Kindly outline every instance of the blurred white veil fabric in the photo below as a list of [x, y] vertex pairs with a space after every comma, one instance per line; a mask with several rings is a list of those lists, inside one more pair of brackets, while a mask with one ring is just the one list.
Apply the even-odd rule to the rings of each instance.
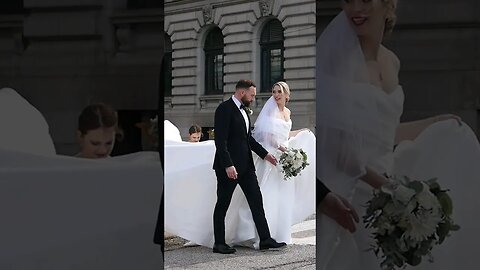
[[71, 269], [160, 269], [163, 263], [159, 245], [154, 244], [153, 239], [161, 199], [163, 174], [158, 152], [141, 152], [106, 159], [96, 160], [57, 155], [49, 131], [48, 125], [41, 113], [13, 89], [0, 89], [0, 211], [2, 218], [0, 229], [0, 269], [48, 269], [52, 270]]
[[[280, 111], [273, 96], [271, 96], [264, 105], [259, 115], [256, 120], [254, 129], [252, 135], [263, 147], [272, 152], [277, 150], [280, 145], [288, 141], [288, 132], [285, 132], [284, 128], [278, 126], [278, 122], [274, 121], [280, 113]], [[285, 147], [288, 145], [284, 145]]]
[[[366, 173], [366, 165], [372, 158], [377, 156], [385, 146], [389, 146], [388, 135], [383, 134], [382, 122], [375, 99], [371, 97], [372, 87], [369, 83], [368, 71], [362, 51], [357, 36], [350, 25], [344, 12], [340, 12], [322, 33], [317, 41], [316, 60], [317, 58], [316, 87], [317, 91], [316, 100], [317, 112], [316, 116], [317, 148], [317, 176], [322, 181], [332, 190], [351, 200], [354, 195], [358, 178]], [[317, 248], [318, 252], [317, 258], [319, 262], [326, 262], [334, 251], [341, 228], [332, 221], [326, 218], [320, 218], [318, 244]]]
[[44, 155], [55, 155], [55, 150], [53, 142], [49, 134], [49, 130], [48, 125], [41, 113], [13, 89], [9, 88], [2, 88], [0, 91], [0, 122], [2, 125], [0, 135], [0, 148], [2, 148]]

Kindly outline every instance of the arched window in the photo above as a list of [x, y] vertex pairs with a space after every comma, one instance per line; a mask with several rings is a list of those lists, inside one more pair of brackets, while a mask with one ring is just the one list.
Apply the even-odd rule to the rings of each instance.
[[205, 95], [223, 94], [223, 85], [224, 65], [223, 50], [224, 48], [223, 35], [220, 29], [218, 27], [213, 29], [207, 34], [204, 47], [205, 57]]
[[269, 92], [272, 86], [275, 82], [284, 80], [284, 39], [283, 28], [280, 21], [276, 19], [273, 19], [266, 23], [261, 33], [260, 43], [261, 53], [261, 91], [265, 92]]
[[170, 36], [167, 34], [165, 34], [165, 41], [164, 56], [162, 62], [161, 74], [162, 78], [161, 77], [161, 82], [163, 89], [164, 96], [172, 96], [172, 44]]

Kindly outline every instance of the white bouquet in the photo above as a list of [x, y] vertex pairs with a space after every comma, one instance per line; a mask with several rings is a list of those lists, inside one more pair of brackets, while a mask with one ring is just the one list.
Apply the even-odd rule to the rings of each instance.
[[396, 268], [404, 268], [408, 264], [414, 266], [420, 264], [424, 256], [428, 256], [429, 262], [433, 261], [431, 251], [434, 246], [442, 243], [451, 231], [457, 231], [460, 227], [454, 223], [451, 217], [453, 209], [453, 204], [446, 190], [442, 190], [435, 178], [427, 181], [410, 180], [407, 176], [402, 181], [397, 179], [381, 187], [380, 191], [374, 191], [374, 197], [367, 204], [366, 214], [363, 218], [366, 227], [374, 229], [373, 236], [375, 243], [371, 249], [378, 256], [381, 250], [383, 260], [380, 265], [382, 269], [392, 270]]
[[309, 164], [307, 161], [308, 158], [306, 154], [303, 149], [297, 149], [287, 148], [285, 152], [282, 153], [280, 157], [279, 164], [281, 165], [282, 171], [284, 175], [284, 180], [288, 180], [290, 178], [299, 175], [302, 170]]

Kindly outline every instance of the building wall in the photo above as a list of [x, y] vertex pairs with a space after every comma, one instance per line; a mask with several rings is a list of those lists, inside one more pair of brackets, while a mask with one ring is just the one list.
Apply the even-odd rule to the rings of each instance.
[[[401, 62], [400, 81], [406, 95], [404, 107], [403, 121], [413, 120], [443, 113], [454, 113], [462, 117], [480, 137], [480, 50], [480, 2], [473, 0], [450, 1], [446, 0], [430, 1], [400, 0], [398, 4], [397, 15], [397, 23], [391, 35], [385, 39], [385, 45], [396, 53]], [[317, 11], [319, 24], [318, 35], [326, 25], [339, 11], [339, 1], [317, 1]]]
[[[284, 58], [284, 78], [292, 90], [291, 99], [288, 105], [292, 111], [293, 128], [307, 127], [313, 130], [315, 123], [315, 77], [315, 1], [308, 0], [242, 1], [237, 0], [224, 1], [165, 1], [165, 32], [171, 37], [173, 53], [173, 79], [172, 98], [165, 98], [165, 117], [178, 127], [183, 137], [188, 136], [188, 129], [193, 122], [205, 127], [213, 127], [214, 112], [219, 103], [233, 95], [235, 83], [240, 79], [253, 79], [257, 85], [257, 98], [253, 106], [255, 120], [265, 101], [270, 97], [269, 89], [260, 88], [260, 49], [258, 43], [262, 27], [271, 17], [280, 20], [284, 29]], [[224, 95], [204, 95], [204, 63], [203, 46], [208, 30], [217, 25], [224, 35]], [[260, 93], [264, 90], [268, 93]]]
[[163, 24], [162, 9], [143, 9], [127, 10], [127, 0], [52, 0], [48, 1], [32, 0], [24, 0], [25, 13], [0, 15], [0, 87], [10, 87], [15, 89], [43, 113], [50, 126], [50, 132], [59, 154], [72, 154], [78, 151], [75, 135], [78, 114], [87, 104], [99, 101], [109, 103], [119, 110], [157, 110], [159, 89], [158, 82], [163, 46]]

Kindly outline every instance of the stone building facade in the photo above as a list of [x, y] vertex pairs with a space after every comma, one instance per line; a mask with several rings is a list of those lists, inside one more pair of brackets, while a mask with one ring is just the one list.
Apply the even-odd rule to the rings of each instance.
[[[171, 86], [167, 85], [164, 103], [165, 118], [175, 124], [180, 130], [182, 137], [186, 137], [191, 124], [196, 123], [208, 130], [214, 123], [214, 112], [217, 106], [232, 95], [236, 82], [240, 79], [253, 79], [257, 86], [257, 97], [253, 107], [253, 120], [257, 116], [266, 100], [270, 97], [271, 83], [278, 78], [288, 83], [291, 89], [291, 99], [288, 105], [292, 112], [293, 128], [307, 127], [314, 130], [315, 116], [315, 0], [269, 0], [255, 1], [233, 0], [195, 1], [167, 1], [165, 3], [165, 12], [166, 56], [171, 53]], [[209, 60], [212, 51], [210, 47], [219, 51], [213, 61]]]
[[[50, 126], [50, 132], [59, 154], [74, 154], [78, 149], [76, 138], [77, 118], [83, 107], [92, 102], [102, 102], [109, 103], [119, 111], [126, 137], [124, 142], [118, 144], [118, 152], [139, 151], [140, 131], [133, 125], [157, 110], [160, 89], [158, 84], [163, 48], [163, 2], [156, 0], [22, 0], [1, 0], [0, 7], [0, 86], [14, 88], [42, 112]], [[32, 137], [36, 136], [33, 129]]]
[[[459, 115], [480, 137], [480, 2], [472, 0], [447, 1], [449, 0], [431, 1], [399, 0], [397, 11], [397, 22], [392, 34], [386, 38], [385, 45], [397, 54], [401, 62], [400, 81], [405, 93], [404, 113], [401, 121], [409, 121], [443, 113], [453, 113]], [[334, 0], [319, 0], [316, 7], [317, 15], [317, 36], [328, 23], [340, 10], [340, 1]]]

